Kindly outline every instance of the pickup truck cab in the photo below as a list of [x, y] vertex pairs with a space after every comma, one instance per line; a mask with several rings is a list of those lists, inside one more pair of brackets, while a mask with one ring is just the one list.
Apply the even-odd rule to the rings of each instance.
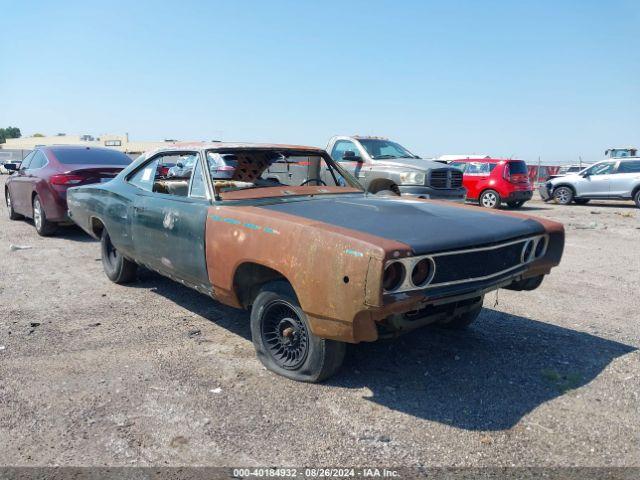
[[[357, 178], [361, 185], [370, 193], [381, 195], [406, 195], [429, 199], [443, 199], [464, 202], [466, 191], [462, 184], [462, 176], [461, 172], [442, 163], [418, 157], [399, 144], [390, 140], [378, 137], [344, 136], [334, 136], [329, 142], [326, 148], [332, 159]], [[265, 174], [265, 178], [285, 184], [299, 185], [301, 181], [308, 178], [307, 164], [288, 164], [283, 161], [272, 165]], [[330, 186], [335, 184], [328, 174], [328, 170], [323, 168], [318, 182]]]

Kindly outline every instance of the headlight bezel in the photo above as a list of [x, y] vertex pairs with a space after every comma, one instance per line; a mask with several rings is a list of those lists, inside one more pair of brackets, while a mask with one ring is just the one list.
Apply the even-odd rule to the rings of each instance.
[[423, 172], [401, 172], [399, 175], [401, 185], [424, 185], [426, 178], [426, 174]]

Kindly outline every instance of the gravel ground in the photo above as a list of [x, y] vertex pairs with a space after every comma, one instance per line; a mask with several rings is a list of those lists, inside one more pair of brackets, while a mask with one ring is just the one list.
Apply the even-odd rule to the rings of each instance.
[[[562, 207], [533, 200], [523, 211], [563, 222], [568, 232], [564, 259], [537, 291], [489, 294], [479, 321], [464, 334], [427, 328], [395, 341], [351, 346], [342, 372], [323, 385], [298, 384], [267, 372], [255, 358], [246, 313], [226, 308], [191, 290], [149, 272], [142, 272], [139, 282], [126, 287], [110, 283], [101, 270], [99, 245], [75, 228], [66, 228], [53, 238], [39, 238], [30, 222], [9, 220], [3, 203], [0, 219], [0, 465], [63, 465], [368, 466], [372, 465], [485, 466], [640, 466], [639, 352], [640, 211], [626, 201]], [[10, 244], [33, 247], [26, 250], [11, 251]]]

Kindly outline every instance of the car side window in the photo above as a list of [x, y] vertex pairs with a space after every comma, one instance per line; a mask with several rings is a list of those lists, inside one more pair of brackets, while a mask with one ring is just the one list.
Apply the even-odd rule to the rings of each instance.
[[153, 189], [154, 181], [158, 163], [157, 159], [149, 162], [139, 169], [134, 175], [129, 178], [129, 182], [139, 188], [151, 192]]
[[466, 170], [464, 174], [475, 175], [486, 175], [490, 173], [491, 169], [489, 163], [473, 162], [469, 162]]
[[451, 167], [456, 168], [462, 171], [463, 172], [465, 172], [467, 165], [467, 163], [465, 162], [453, 162], [449, 164]]
[[24, 170], [28, 169], [31, 162], [36, 152], [34, 151], [33, 151], [25, 157], [22, 161], [20, 165], [20, 170]]
[[609, 174], [612, 172], [616, 162], [604, 162], [599, 164], [595, 165], [588, 170], [588, 175], [600, 175]]
[[640, 161], [635, 162], [631, 161], [627, 161], [629, 162], [621, 162], [618, 168], [617, 173], [640, 173]]
[[338, 140], [334, 145], [332, 151], [331, 156], [334, 160], [339, 162], [344, 161], [343, 159], [345, 152], [350, 151], [354, 152], [355, 156], [360, 156], [359, 151], [355, 144], [353, 142], [346, 140]]
[[31, 170], [37, 169], [41, 168], [46, 165], [47, 161], [46, 157], [42, 151], [36, 151], [28, 167]]
[[191, 183], [190, 192], [189, 196], [197, 198], [206, 198], [206, 186], [203, 173], [200, 162], [196, 161], [192, 176]]

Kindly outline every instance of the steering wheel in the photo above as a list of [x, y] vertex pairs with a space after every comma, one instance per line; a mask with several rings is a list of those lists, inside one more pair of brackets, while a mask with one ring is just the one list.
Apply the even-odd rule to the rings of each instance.
[[300, 186], [304, 186], [311, 182], [316, 182], [318, 186], [320, 185], [327, 186], [327, 185], [323, 180], [316, 178], [310, 178], [300, 184]]

